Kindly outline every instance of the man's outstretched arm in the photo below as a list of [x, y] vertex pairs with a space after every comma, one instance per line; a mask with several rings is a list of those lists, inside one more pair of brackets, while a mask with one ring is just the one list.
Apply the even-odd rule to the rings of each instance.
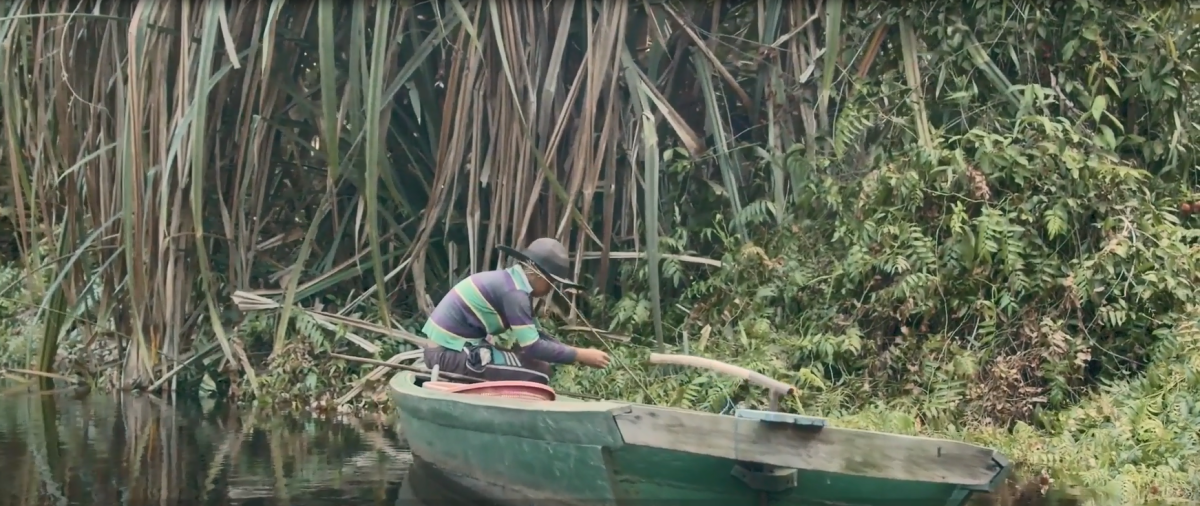
[[579, 350], [560, 342], [539, 329], [532, 315], [530, 303], [526, 295], [518, 293], [513, 293], [504, 299], [504, 311], [512, 333], [517, 343], [530, 358], [552, 363], [567, 364], [576, 362]]

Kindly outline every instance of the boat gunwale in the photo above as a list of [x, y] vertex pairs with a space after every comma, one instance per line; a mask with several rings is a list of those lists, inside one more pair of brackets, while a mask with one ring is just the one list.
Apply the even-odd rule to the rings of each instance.
[[[427, 389], [417, 385], [415, 381], [417, 374], [407, 371], [401, 371], [393, 376], [389, 383], [389, 388], [396, 394], [432, 399], [452, 401], [479, 406], [488, 406], [524, 410], [572, 413], [585, 412], [599, 412], [618, 413], [635, 403], [621, 401], [576, 399], [560, 394], [558, 400], [545, 401], [476, 395]], [[563, 401], [569, 397], [570, 401]]]
[[[566, 402], [558, 401], [540, 401], [455, 393], [428, 389], [418, 386], [413, 381], [400, 381], [405, 378], [416, 378], [416, 373], [403, 371], [393, 376], [388, 385], [396, 393], [426, 398], [452, 401], [481, 406], [490, 406], [537, 411], [584, 412], [597, 412], [606, 411], [614, 415], [627, 413], [630, 408], [636, 407], [699, 416], [712, 416], [739, 419], [732, 415], [699, 411], [669, 406], [662, 406], [625, 401], [572, 399]], [[912, 435], [830, 425], [826, 428], [853, 433], [883, 434], [899, 440], [910, 440], [933, 441], [990, 450], [998, 457], [1002, 459], [1001, 463], [1007, 467], [1008, 462], [1001, 452], [993, 448], [959, 440]]]

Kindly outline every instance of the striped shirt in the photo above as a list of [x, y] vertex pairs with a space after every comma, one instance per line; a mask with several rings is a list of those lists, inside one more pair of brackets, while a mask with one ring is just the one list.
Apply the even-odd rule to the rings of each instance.
[[459, 282], [440, 302], [421, 331], [435, 343], [450, 350], [461, 351], [466, 344], [476, 345], [490, 335], [505, 341], [515, 341], [520, 347], [527, 347], [538, 341], [540, 334], [532, 314], [530, 296], [531, 286], [520, 265], [504, 269], [477, 273]]

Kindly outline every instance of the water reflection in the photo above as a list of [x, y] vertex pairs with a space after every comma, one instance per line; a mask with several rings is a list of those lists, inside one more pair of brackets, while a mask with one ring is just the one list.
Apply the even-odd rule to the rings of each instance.
[[[421, 461], [420, 457], [415, 457], [409, 466], [407, 475], [399, 491], [396, 506], [529, 506], [529, 500], [506, 499], [489, 496], [472, 489], [470, 484], [474, 479], [467, 477], [452, 477]], [[1013, 479], [994, 493], [976, 495], [968, 502], [968, 506], [1079, 506], [1083, 503], [1080, 498], [1057, 490], [1044, 490], [1034, 481], [1019, 482]], [[623, 504], [642, 506], [726, 506], [724, 501], [709, 502], [690, 500], [675, 503], [660, 501], [639, 501], [635, 499]], [[944, 506], [940, 504], [917, 504], [898, 496], [895, 500], [895, 506]], [[539, 501], [533, 504], [559, 505], [563, 503], [547, 501]], [[813, 506], [849, 506], [820, 503]], [[586, 500], [572, 504], [589, 504]], [[479, 490], [492, 488], [480, 485]]]
[[342, 423], [318, 420], [264, 418], [217, 409], [205, 411], [198, 406], [172, 406], [151, 397], [94, 396], [81, 400], [59, 395], [0, 396], [0, 506], [141, 505], [296, 505], [345, 504], [393, 506], [410, 460], [392, 431], [353, 421]]
[[[352, 420], [342, 422], [303, 418], [270, 418], [251, 413], [189, 405], [171, 405], [152, 397], [125, 395], [76, 398], [63, 394], [0, 395], [0, 506], [90, 506], [255, 505], [306, 506], [327, 505], [434, 506], [498, 504], [454, 485], [448, 478], [415, 460], [392, 429]], [[1042, 506], [1079, 504], [1077, 499], [1052, 492], [1044, 495], [1034, 483], [1019, 486], [1015, 481], [994, 494], [976, 497], [971, 503], [980, 506]]]

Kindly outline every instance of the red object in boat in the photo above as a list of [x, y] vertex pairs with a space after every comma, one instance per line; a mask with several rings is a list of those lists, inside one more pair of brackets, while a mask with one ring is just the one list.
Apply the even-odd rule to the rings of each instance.
[[495, 381], [467, 384], [437, 381], [423, 383], [424, 388], [452, 393], [471, 395], [477, 395], [539, 401], [556, 401], [556, 393], [552, 388], [538, 383], [522, 381]]

